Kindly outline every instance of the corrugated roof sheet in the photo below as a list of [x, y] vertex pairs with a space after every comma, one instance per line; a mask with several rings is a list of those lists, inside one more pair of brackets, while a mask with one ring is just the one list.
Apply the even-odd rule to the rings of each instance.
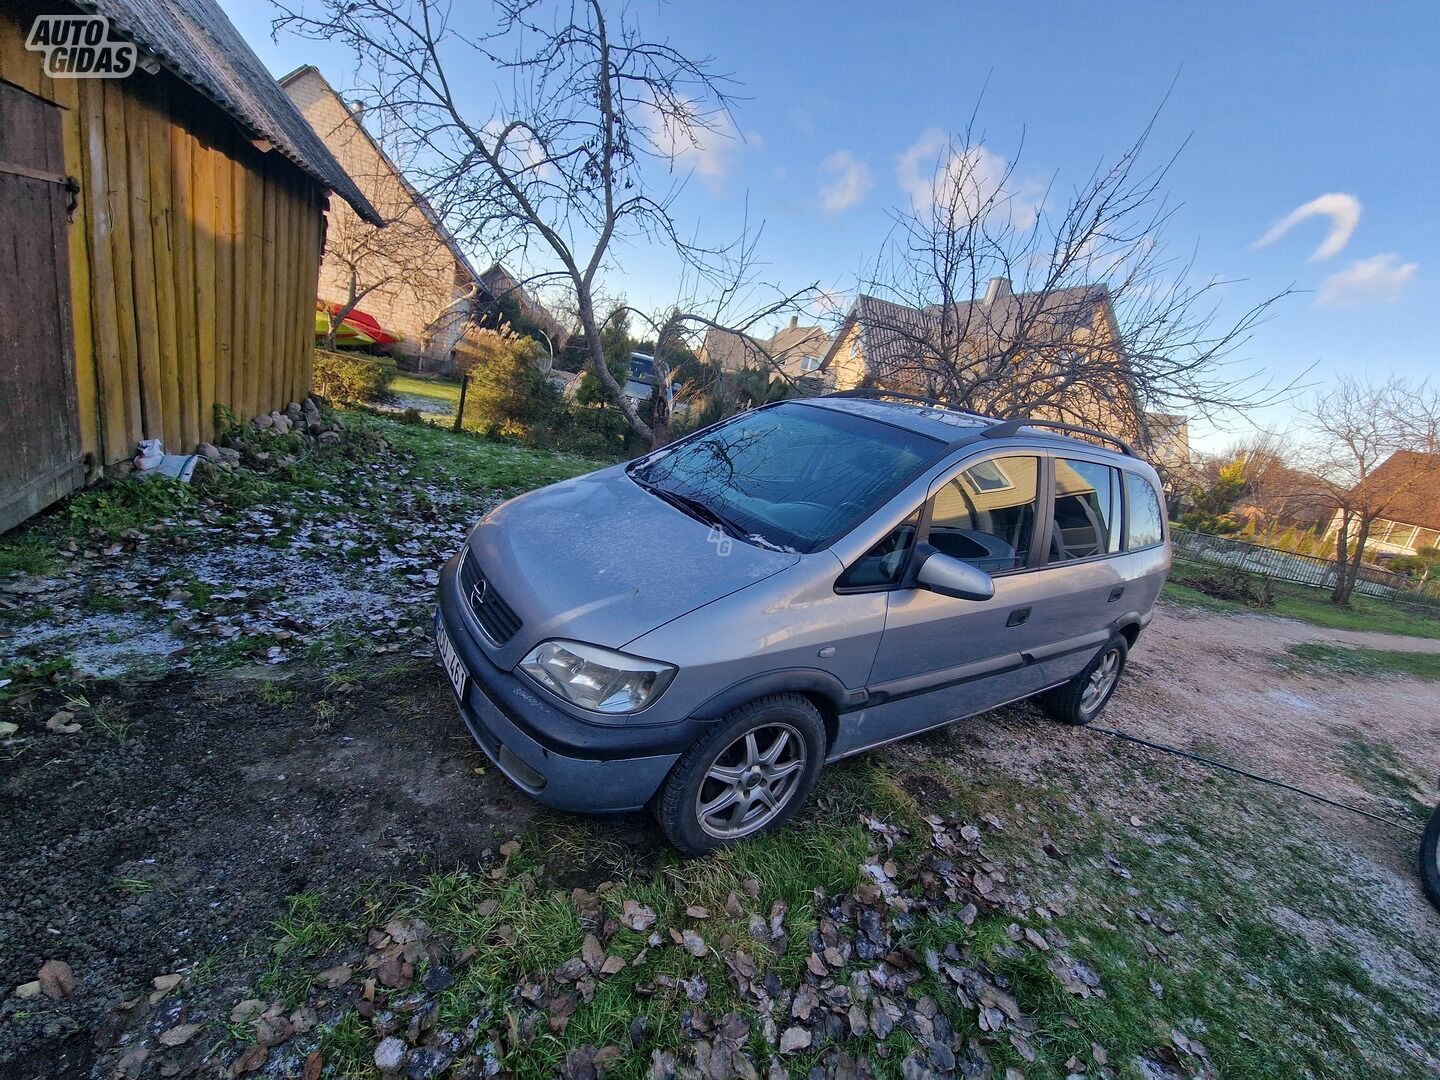
[[221, 108], [255, 137], [262, 138], [303, 171], [348, 202], [360, 216], [374, 224], [384, 224], [383, 219], [351, 180], [214, 0], [84, 0], [77, 6], [107, 17], [115, 33], [131, 40], [156, 58], [162, 66]]

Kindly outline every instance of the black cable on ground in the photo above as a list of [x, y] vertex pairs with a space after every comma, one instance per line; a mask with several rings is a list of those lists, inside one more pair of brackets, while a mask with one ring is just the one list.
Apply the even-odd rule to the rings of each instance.
[[1286, 790], [1325, 804], [1351, 812], [1417, 836], [1422, 835], [1422, 831], [1402, 822], [1374, 814], [1354, 806], [1331, 799], [1314, 792], [1228, 764], [1173, 747], [1157, 743], [1113, 729], [1090, 724], [1084, 729], [1193, 761], [1214, 769], [1230, 772], [1258, 782]]

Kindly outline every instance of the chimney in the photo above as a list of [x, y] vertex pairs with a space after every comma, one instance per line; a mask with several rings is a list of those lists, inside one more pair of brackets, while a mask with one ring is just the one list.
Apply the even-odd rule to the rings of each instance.
[[1003, 277], [997, 277], [989, 280], [984, 298], [983, 305], [988, 308], [994, 303], [999, 300], [1007, 299], [1013, 295], [1010, 279]]
[[365, 102], [356, 98], [350, 104], [352, 114], [357, 123], [363, 124], [364, 117], [366, 110]]
[[798, 316], [793, 314], [790, 318], [789, 329], [794, 330], [798, 327]]

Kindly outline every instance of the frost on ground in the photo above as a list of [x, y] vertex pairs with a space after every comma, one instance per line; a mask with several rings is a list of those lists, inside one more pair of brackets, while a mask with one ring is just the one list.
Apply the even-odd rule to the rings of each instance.
[[[478, 517], [515, 490], [582, 471], [588, 463], [550, 455], [534, 480], [509, 465], [525, 451], [456, 439], [460, 452], [437, 463], [427, 443], [440, 433], [368, 421], [398, 440], [394, 443], [362, 425], [359, 432], [338, 448], [323, 450], [255, 495], [247, 471], [212, 465], [187, 513], [109, 533], [93, 531], [59, 539], [48, 571], [0, 578], [0, 668], [73, 669], [76, 675], [98, 677], [150, 674], [216, 663], [284, 664], [302, 657], [335, 666], [377, 653], [430, 654], [429, 621], [439, 569]], [[486, 483], [486, 464], [495, 466], [497, 483]], [[420, 446], [397, 444], [407, 436]]]

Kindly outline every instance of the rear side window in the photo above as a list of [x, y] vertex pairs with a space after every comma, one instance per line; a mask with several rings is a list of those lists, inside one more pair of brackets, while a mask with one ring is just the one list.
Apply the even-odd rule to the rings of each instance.
[[1055, 459], [1055, 488], [1054, 523], [1051, 533], [1049, 561], [1053, 563], [1092, 557], [1118, 551], [1120, 538], [1119, 523], [1120, 497], [1118, 471], [1110, 467], [1084, 460]]
[[1125, 475], [1129, 513], [1127, 518], [1126, 539], [1126, 550], [1134, 550], [1158, 544], [1163, 540], [1160, 500], [1153, 486], [1146, 478], [1128, 471]]
[[987, 460], [968, 468], [946, 484], [934, 497], [928, 538], [929, 544], [942, 553], [972, 564], [989, 573], [1020, 569], [1027, 564], [1033, 539], [1038, 487], [1039, 459], [1029, 456], [1013, 456]]

